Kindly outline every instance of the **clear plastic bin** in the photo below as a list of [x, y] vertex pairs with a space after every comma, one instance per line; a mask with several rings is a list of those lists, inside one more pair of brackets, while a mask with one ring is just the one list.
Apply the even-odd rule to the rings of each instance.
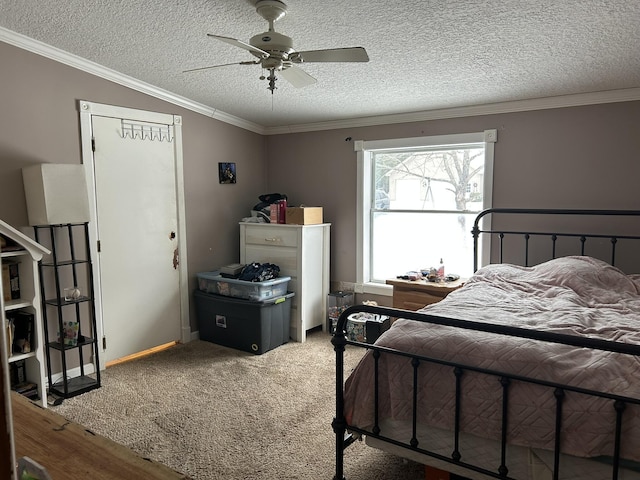
[[198, 283], [198, 289], [203, 292], [256, 301], [263, 301], [274, 297], [278, 297], [287, 294], [288, 282], [292, 277], [284, 276], [275, 279], [262, 282], [253, 282], [234, 279], [221, 276], [219, 271], [209, 272], [197, 273]]
[[350, 291], [336, 291], [328, 294], [327, 303], [327, 329], [332, 335], [335, 331], [338, 319], [342, 312], [354, 304], [354, 292]]

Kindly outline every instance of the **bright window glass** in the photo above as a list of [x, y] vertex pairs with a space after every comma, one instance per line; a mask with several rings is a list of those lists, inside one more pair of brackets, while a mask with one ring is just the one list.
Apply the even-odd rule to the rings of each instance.
[[495, 140], [495, 130], [473, 134], [428, 137], [359, 143], [359, 176], [361, 183], [361, 195], [360, 208], [362, 216], [359, 226], [360, 251], [359, 278], [363, 284], [384, 284], [385, 280], [411, 271], [437, 267], [442, 259], [445, 266], [445, 272], [467, 277], [473, 273], [473, 241], [471, 230], [476, 214], [490, 206], [492, 188], [493, 142], [486, 139]]

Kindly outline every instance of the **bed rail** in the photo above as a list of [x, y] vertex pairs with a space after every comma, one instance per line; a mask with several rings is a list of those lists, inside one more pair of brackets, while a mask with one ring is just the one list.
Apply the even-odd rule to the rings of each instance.
[[[604, 260], [615, 266], [616, 262], [616, 248], [618, 241], [623, 239], [640, 240], [640, 235], [617, 235], [599, 232], [585, 234], [567, 233], [559, 231], [548, 231], [514, 230], [493, 228], [494, 220], [503, 215], [515, 214], [520, 215], [566, 217], [566, 218], [593, 217], [596, 221], [608, 217], [637, 217], [640, 221], [640, 211], [634, 210], [596, 210], [558, 209], [528, 209], [506, 208], [489, 208], [478, 214], [474, 222], [472, 233], [474, 240], [474, 273], [480, 266], [480, 249], [479, 242], [486, 234], [490, 237], [497, 236], [499, 240], [497, 263], [503, 263], [504, 247], [504, 241], [507, 236], [519, 236], [523, 238], [524, 256], [520, 263], [524, 266], [530, 266], [530, 241], [532, 237], [549, 237], [551, 248], [549, 259], [555, 259], [557, 254], [556, 248], [559, 238], [579, 238], [579, 249], [574, 253], [578, 255], [585, 255], [586, 244], [588, 239], [608, 239], [611, 244], [609, 258]], [[482, 228], [481, 225], [487, 224], [487, 228]], [[489, 222], [484, 222], [486, 216]]]
[[[509, 467], [506, 462], [507, 439], [506, 434], [509, 384], [514, 381], [535, 383], [553, 389], [556, 402], [556, 412], [554, 462], [554, 479], [559, 478], [561, 445], [560, 432], [562, 425], [562, 404], [566, 392], [576, 392], [582, 394], [596, 396], [610, 400], [616, 412], [614, 450], [611, 454], [612, 462], [612, 479], [617, 480], [621, 460], [620, 456], [623, 413], [628, 404], [640, 405], [640, 399], [614, 395], [604, 392], [550, 382], [540, 379], [521, 376], [404, 352], [385, 347], [348, 340], [345, 333], [348, 316], [360, 312], [364, 312], [454, 327], [556, 343], [632, 355], [640, 357], [640, 346], [592, 338], [587, 338], [508, 326], [503, 326], [437, 316], [394, 308], [362, 305], [348, 307], [340, 316], [336, 326], [336, 331], [331, 340], [336, 356], [336, 412], [332, 425], [336, 438], [336, 461], [335, 480], [344, 480], [344, 450], [355, 440], [352, 432], [378, 439], [412, 451], [462, 467], [472, 472], [478, 472], [493, 478], [516, 480], [509, 476]], [[378, 424], [378, 409], [377, 386], [374, 398], [375, 426], [369, 431], [348, 424], [344, 415], [344, 355], [346, 344], [372, 350], [375, 363], [381, 355], [398, 355], [410, 358], [414, 369], [413, 436], [404, 443], [382, 435]], [[458, 449], [461, 387], [460, 378], [465, 371], [473, 371], [497, 377], [503, 389], [501, 456], [501, 463], [494, 472], [466, 462]], [[449, 457], [422, 448], [416, 437], [417, 412], [419, 407], [416, 397], [417, 369], [422, 362], [451, 366], [456, 390], [454, 430], [454, 449]]]

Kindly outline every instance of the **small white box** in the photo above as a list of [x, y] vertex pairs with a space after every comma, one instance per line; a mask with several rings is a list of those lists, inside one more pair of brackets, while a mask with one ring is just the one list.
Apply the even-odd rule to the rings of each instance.
[[80, 164], [41, 164], [22, 168], [22, 173], [28, 212], [29, 224], [33, 226], [38, 225], [50, 225], [70, 223], [81, 223], [90, 221], [88, 198], [88, 193], [84, 166]]

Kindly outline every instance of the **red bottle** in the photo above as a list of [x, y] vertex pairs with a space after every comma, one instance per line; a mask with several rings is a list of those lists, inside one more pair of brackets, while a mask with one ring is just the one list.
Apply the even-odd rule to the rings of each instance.
[[286, 199], [282, 199], [277, 202], [278, 204], [278, 223], [282, 224], [286, 224], [286, 215], [287, 201]]

